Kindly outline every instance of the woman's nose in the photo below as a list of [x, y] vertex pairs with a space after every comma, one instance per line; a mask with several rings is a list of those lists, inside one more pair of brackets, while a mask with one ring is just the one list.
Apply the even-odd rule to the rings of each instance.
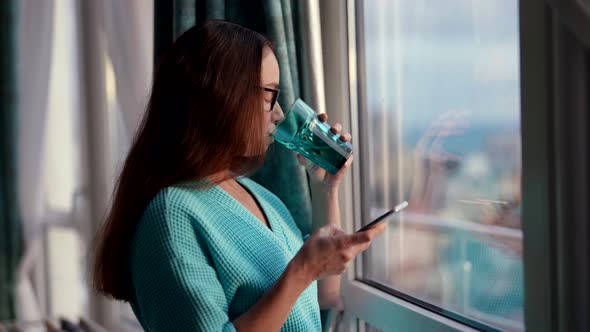
[[271, 120], [276, 124], [280, 122], [284, 119], [284, 114], [281, 107], [279, 103], [277, 102], [273, 110]]

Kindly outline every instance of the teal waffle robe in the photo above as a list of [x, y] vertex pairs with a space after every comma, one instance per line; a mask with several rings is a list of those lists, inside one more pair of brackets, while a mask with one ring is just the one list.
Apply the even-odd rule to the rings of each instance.
[[[270, 224], [271, 230], [223, 189], [218, 186], [202, 189], [179, 187], [169, 187], [159, 192], [151, 201], [143, 213], [131, 246], [129, 265], [135, 297], [131, 302], [132, 309], [144, 329], [149, 332], [158, 331], [235, 331], [232, 321], [251, 308], [278, 279], [303, 243], [302, 234], [285, 205], [271, 192], [249, 179], [243, 177], [237, 179], [258, 201]], [[281, 331], [321, 331], [320, 313], [317, 295], [317, 282], [313, 282], [299, 297]]]

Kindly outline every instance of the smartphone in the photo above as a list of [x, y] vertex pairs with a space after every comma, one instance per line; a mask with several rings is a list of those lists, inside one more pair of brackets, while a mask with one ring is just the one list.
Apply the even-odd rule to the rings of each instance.
[[366, 225], [360, 229], [355, 232], [361, 232], [366, 230], [383, 222], [386, 222], [388, 217], [392, 216], [394, 214], [399, 212], [408, 206], [408, 203], [409, 202], [405, 201], [401, 203], [394, 207], [394, 209], [390, 210], [376, 219], [372, 222]]

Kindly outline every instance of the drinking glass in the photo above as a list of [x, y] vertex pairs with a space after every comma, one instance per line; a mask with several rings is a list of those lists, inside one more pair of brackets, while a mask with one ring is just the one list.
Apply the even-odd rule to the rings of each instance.
[[330, 125], [319, 120], [318, 115], [313, 109], [302, 100], [298, 98], [288, 109], [282, 122], [278, 124], [273, 134], [274, 139], [287, 148], [297, 152], [332, 174], [336, 174], [352, 154], [352, 145], [348, 142], [341, 141], [339, 134], [334, 134], [330, 129]]

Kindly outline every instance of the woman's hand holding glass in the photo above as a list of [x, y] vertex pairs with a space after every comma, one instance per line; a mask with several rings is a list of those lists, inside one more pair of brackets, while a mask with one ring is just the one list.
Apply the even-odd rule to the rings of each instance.
[[318, 229], [308, 238], [294, 258], [291, 263], [296, 265], [305, 275], [311, 281], [324, 278], [333, 275], [339, 275], [346, 271], [353, 259], [360, 253], [366, 250], [370, 245], [372, 240], [386, 229], [386, 224], [381, 224], [362, 232], [349, 234], [345, 233], [343, 230], [336, 226], [329, 224]]
[[[338, 172], [334, 175], [331, 174], [299, 154], [296, 154], [300, 165], [305, 166], [310, 176], [312, 186], [319, 186], [326, 191], [337, 191], [342, 180], [353, 160], [353, 156], [350, 157]], [[331, 126], [331, 133], [340, 135], [339, 139], [345, 142], [350, 142], [352, 137], [350, 133], [346, 132], [343, 132], [343, 128], [340, 123], [336, 123]], [[325, 112], [317, 116], [321, 122], [327, 122], [328, 116]]]

